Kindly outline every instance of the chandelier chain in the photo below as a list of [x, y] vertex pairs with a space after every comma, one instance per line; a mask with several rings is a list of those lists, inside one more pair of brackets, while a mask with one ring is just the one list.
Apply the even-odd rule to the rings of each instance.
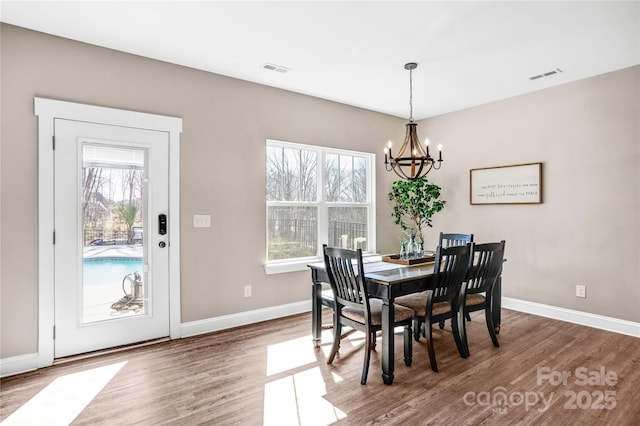
[[410, 107], [410, 114], [409, 121], [412, 122], [413, 122], [413, 115], [412, 96], [412, 69], [410, 69], [410, 98], [409, 96], [410, 103], [409, 101]]

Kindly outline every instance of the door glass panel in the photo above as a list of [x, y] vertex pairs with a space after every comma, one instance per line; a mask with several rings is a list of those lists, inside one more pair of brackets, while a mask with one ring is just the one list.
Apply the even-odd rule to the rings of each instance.
[[145, 201], [146, 196], [145, 167], [147, 153], [145, 149], [84, 143], [82, 147], [82, 174], [81, 203], [83, 260], [80, 284], [82, 307], [82, 323], [88, 323], [144, 314], [149, 312], [148, 300], [145, 296], [148, 292], [145, 268]]

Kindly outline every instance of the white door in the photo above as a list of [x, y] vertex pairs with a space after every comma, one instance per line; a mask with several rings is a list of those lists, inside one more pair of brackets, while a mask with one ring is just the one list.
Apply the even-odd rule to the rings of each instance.
[[55, 241], [54, 247], [55, 325], [54, 354], [55, 358], [168, 336], [169, 329], [168, 194], [169, 134], [164, 132], [60, 119], [54, 119], [55, 144], [54, 157], [54, 207]]

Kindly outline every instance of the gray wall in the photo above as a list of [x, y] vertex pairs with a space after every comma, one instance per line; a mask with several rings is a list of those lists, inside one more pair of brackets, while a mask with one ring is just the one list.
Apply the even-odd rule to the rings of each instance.
[[[34, 96], [182, 117], [184, 121], [181, 150], [182, 323], [309, 299], [309, 273], [303, 272], [266, 276], [262, 268], [265, 259], [264, 154], [266, 138], [379, 153], [387, 140], [402, 141], [405, 120], [302, 95], [80, 43], [2, 24], [0, 78], [1, 125], [0, 272], [1, 358], [37, 352], [38, 321], [37, 230], [37, 120], [33, 113]], [[639, 238], [638, 67], [424, 121], [419, 127], [418, 134], [446, 144], [446, 164], [431, 178], [445, 188], [446, 209], [436, 217], [427, 239], [430, 246], [441, 229], [475, 232], [478, 240], [506, 239], [508, 263], [505, 268], [505, 295], [635, 321], [640, 321], [638, 280]], [[468, 169], [534, 161], [545, 162], [545, 203], [538, 206], [468, 206]], [[377, 180], [378, 251], [386, 253], [396, 250], [398, 233], [390, 218], [390, 205], [386, 198], [394, 176], [383, 171], [379, 156], [376, 166]], [[211, 214], [212, 228], [191, 228], [192, 214]], [[588, 285], [586, 301], [573, 297], [575, 282]], [[253, 298], [243, 298], [243, 286], [253, 284]], [[243, 156], [242, 165], [225, 158]], [[243, 246], [242, 254], [229, 248]]]
[[[433, 140], [445, 143], [447, 163], [435, 176], [444, 186], [444, 197], [448, 202], [440, 218], [442, 229], [474, 232], [478, 241], [506, 239], [506, 261], [502, 295], [631, 321], [640, 322], [640, 89], [640, 67], [636, 66], [615, 72], [425, 120], [421, 127]], [[543, 161], [543, 205], [469, 205], [469, 169], [519, 164]], [[587, 299], [575, 297], [575, 284], [587, 285]]]

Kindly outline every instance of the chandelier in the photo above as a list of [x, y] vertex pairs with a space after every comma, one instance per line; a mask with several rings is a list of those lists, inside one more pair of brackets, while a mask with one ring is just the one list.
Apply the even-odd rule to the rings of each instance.
[[421, 144], [417, 135], [417, 124], [413, 120], [412, 91], [412, 71], [417, 68], [417, 63], [411, 62], [404, 65], [404, 69], [409, 70], [410, 76], [410, 97], [409, 101], [410, 107], [410, 114], [409, 121], [406, 125], [406, 133], [404, 141], [396, 157], [392, 153], [392, 144], [390, 140], [384, 150], [385, 158], [385, 168], [388, 172], [392, 170], [401, 178], [410, 181], [414, 181], [424, 176], [433, 169], [437, 170], [441, 167], [442, 161], [442, 144], [438, 145], [438, 161], [430, 156], [429, 147], [429, 139], [425, 138], [425, 143]]

